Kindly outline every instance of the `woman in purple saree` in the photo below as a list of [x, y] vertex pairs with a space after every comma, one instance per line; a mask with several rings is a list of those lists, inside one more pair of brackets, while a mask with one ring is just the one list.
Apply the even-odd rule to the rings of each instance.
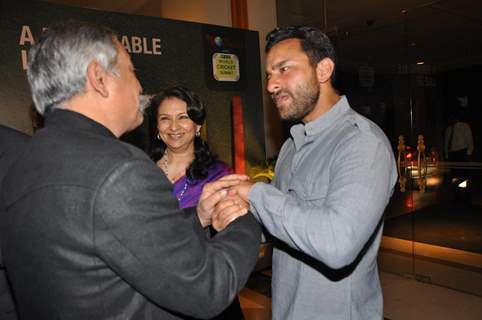
[[185, 208], [196, 207], [200, 197], [204, 184], [217, 180], [222, 177], [231, 173], [232, 173], [232, 169], [222, 162], [216, 161], [208, 170], [207, 175], [204, 179], [194, 180], [189, 180], [186, 175], [182, 177], [175, 181], [173, 185], [173, 193], [179, 201], [179, 208]]
[[[179, 202], [179, 208], [185, 208], [196, 207], [203, 187], [207, 183], [218, 179], [232, 172], [231, 168], [224, 163], [216, 159], [216, 157], [211, 151], [208, 144], [200, 136], [200, 130], [206, 116], [206, 112], [202, 103], [198, 96], [187, 88], [177, 86], [168, 89], [153, 97], [150, 107], [151, 128], [155, 128], [154, 138], [151, 144], [150, 155], [169, 180], [173, 185], [173, 193]], [[223, 312], [213, 319], [219, 320], [224, 319], [236, 320], [244, 318], [237, 296], [232, 304]]]

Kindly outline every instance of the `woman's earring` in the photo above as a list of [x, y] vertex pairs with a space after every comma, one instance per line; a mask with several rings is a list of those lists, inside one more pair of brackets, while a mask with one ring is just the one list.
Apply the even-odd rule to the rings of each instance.
[[200, 130], [196, 131], [195, 135], [197, 136], [195, 137], [200, 137], [200, 131], [198, 131]]
[[156, 138], [157, 137], [158, 140], [161, 140], [161, 138], [158, 131]]

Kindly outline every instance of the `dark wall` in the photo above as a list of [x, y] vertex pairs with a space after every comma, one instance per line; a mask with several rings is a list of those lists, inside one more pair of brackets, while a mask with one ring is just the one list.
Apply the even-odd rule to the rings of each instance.
[[[445, 130], [449, 124], [449, 120], [452, 114], [460, 113], [465, 121], [471, 126], [475, 147], [472, 161], [482, 161], [482, 127], [481, 123], [482, 115], [482, 97], [479, 93], [479, 80], [482, 76], [482, 66], [473, 66], [467, 68], [439, 71], [431, 75], [417, 74], [375, 74], [374, 86], [368, 88], [360, 86], [359, 74], [338, 69], [337, 78], [337, 87], [341, 94], [347, 95], [352, 108], [377, 123], [387, 135], [395, 151], [398, 143], [398, 135], [404, 135], [406, 144], [416, 149], [418, 134], [424, 135], [427, 151], [435, 150], [441, 156], [443, 151]], [[457, 98], [467, 96], [469, 101], [467, 107], [460, 107]]]

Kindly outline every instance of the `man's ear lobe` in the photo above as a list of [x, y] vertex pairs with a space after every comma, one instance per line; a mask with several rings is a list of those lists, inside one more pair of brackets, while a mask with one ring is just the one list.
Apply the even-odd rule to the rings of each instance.
[[103, 97], [108, 97], [109, 93], [106, 84], [106, 80], [107, 73], [104, 69], [96, 60], [92, 60], [89, 64], [87, 68], [87, 75], [86, 79], [87, 81], [86, 86], [88, 86], [99, 94]]
[[335, 65], [332, 59], [328, 58], [324, 58], [317, 64], [316, 71], [319, 84], [320, 83], [324, 83], [330, 80], [333, 74], [335, 67]]

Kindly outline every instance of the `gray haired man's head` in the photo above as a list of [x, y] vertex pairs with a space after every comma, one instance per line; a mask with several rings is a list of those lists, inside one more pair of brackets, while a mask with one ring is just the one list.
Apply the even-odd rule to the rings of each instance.
[[95, 60], [106, 70], [116, 74], [117, 50], [115, 42], [116, 33], [108, 28], [91, 23], [69, 20], [69, 21], [57, 23], [48, 27], [41, 37], [38, 43], [33, 46], [29, 53], [29, 63], [27, 73], [34, 103], [39, 113], [43, 114], [49, 110], [59, 107], [61, 103], [70, 99], [76, 95], [84, 92], [86, 82], [87, 68], [91, 61]]

